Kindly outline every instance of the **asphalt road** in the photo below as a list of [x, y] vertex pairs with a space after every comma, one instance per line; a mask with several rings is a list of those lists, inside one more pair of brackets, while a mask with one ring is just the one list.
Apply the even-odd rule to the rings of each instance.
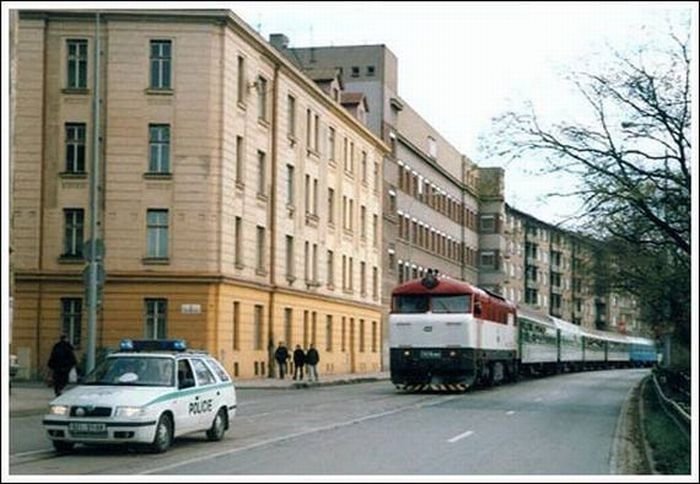
[[179, 439], [166, 454], [155, 455], [122, 448], [78, 447], [73, 455], [55, 456], [42, 432], [39, 416], [12, 418], [10, 432], [10, 474], [114, 474], [234, 475], [605, 475], [614, 472], [611, 463], [614, 439], [620, 410], [630, 390], [647, 374], [649, 370], [611, 370], [554, 376], [460, 394], [398, 394], [388, 381], [292, 390], [239, 390], [239, 412], [224, 440], [216, 443], [207, 442], [203, 434]]

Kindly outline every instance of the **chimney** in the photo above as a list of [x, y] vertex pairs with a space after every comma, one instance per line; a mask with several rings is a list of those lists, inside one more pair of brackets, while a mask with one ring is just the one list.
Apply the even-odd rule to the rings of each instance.
[[270, 34], [269, 40], [270, 44], [278, 50], [283, 51], [287, 49], [289, 44], [289, 40], [287, 36], [283, 34]]

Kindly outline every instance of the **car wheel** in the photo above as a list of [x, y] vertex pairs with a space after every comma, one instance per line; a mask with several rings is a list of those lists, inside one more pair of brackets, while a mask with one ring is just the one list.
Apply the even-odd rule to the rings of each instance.
[[163, 414], [160, 418], [156, 427], [155, 437], [149, 448], [155, 453], [163, 453], [170, 447], [173, 437], [173, 426], [171, 417], [167, 414]]
[[212, 423], [212, 426], [208, 429], [206, 434], [209, 441], [220, 441], [224, 436], [226, 430], [227, 422], [227, 415], [225, 409], [221, 408], [216, 415]]
[[63, 441], [59, 440], [54, 440], [52, 441], [55, 451], [61, 453], [68, 453], [72, 451], [74, 447], [75, 444], [72, 442]]

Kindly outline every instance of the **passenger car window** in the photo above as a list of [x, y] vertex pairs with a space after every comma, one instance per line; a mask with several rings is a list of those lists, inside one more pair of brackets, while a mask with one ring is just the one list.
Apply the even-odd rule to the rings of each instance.
[[192, 369], [188, 360], [182, 359], [178, 361], [178, 388], [181, 389], [189, 388], [195, 386], [194, 373], [193, 375]]
[[206, 360], [208, 364], [214, 371], [222, 382], [227, 382], [231, 380], [227, 373], [220, 364], [220, 363], [212, 358], [207, 358]]
[[198, 385], [206, 385], [216, 383], [216, 379], [210, 369], [205, 365], [203, 361], [199, 359], [192, 359], [191, 362], [193, 366], [197, 379]]

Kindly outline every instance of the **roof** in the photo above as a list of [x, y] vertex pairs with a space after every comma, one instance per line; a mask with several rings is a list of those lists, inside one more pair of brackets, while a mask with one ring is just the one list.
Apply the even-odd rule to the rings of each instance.
[[358, 92], [343, 92], [341, 95], [341, 104], [358, 104], [366, 101], [365, 94]]

